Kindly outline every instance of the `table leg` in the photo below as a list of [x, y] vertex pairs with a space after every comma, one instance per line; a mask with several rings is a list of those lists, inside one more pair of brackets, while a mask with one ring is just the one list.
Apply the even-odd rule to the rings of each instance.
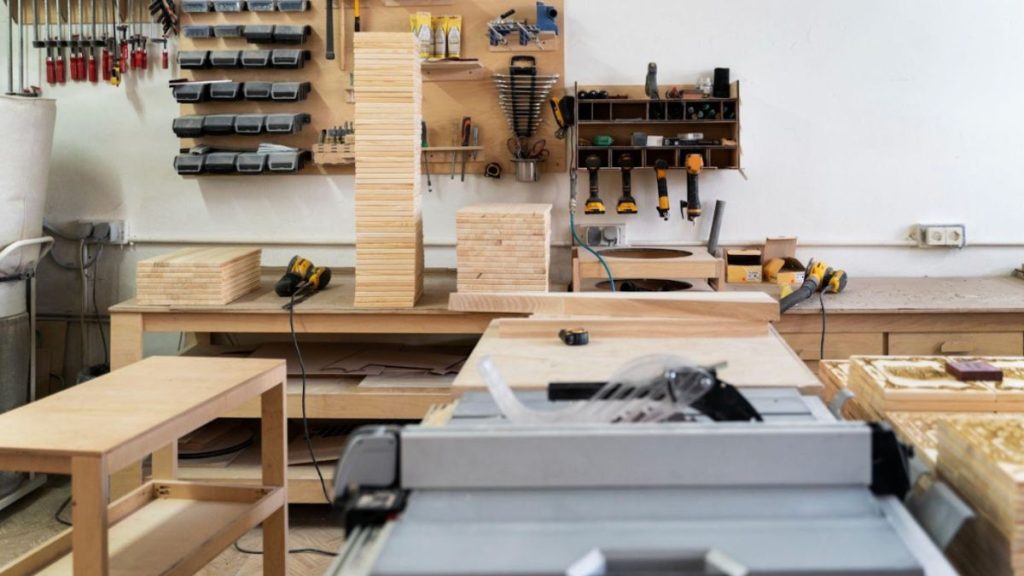
[[[111, 369], [116, 370], [143, 359], [143, 341], [144, 329], [143, 316], [139, 314], [116, 313], [111, 315]], [[112, 497], [116, 499], [127, 494], [142, 484], [142, 469], [141, 462], [136, 462], [114, 473], [111, 478], [110, 489]]]
[[106, 576], [109, 570], [108, 561], [108, 526], [107, 505], [109, 494], [109, 485], [102, 458], [98, 457], [74, 457], [71, 465], [72, 499], [72, 560], [74, 576]]
[[[267, 486], [286, 486], [287, 468], [286, 384], [282, 383], [263, 393], [261, 399], [261, 445], [262, 483]], [[263, 575], [268, 576], [282, 576], [286, 575], [288, 510], [286, 503], [263, 522]]]
[[178, 443], [176, 441], [168, 445], [153, 453], [152, 458], [152, 479], [173, 480], [177, 478], [178, 472]]

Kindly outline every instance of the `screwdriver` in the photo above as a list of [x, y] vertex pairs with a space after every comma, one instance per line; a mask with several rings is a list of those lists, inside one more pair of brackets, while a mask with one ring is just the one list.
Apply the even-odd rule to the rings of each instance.
[[[468, 117], [463, 117], [461, 125], [461, 146], [464, 148], [469, 146], [472, 130], [472, 125], [471, 118], [467, 116]], [[465, 177], [467, 157], [467, 151], [463, 150], [461, 153], [461, 175], [460, 179], [463, 183], [465, 181]]]

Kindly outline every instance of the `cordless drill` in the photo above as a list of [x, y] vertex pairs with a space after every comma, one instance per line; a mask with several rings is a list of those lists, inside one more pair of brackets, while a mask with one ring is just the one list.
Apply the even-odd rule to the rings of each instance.
[[667, 182], [668, 163], [663, 159], [658, 159], [655, 163], [655, 171], [657, 183], [658, 195], [658, 200], [657, 209], [659, 216], [668, 221], [669, 207], [669, 200]]
[[687, 185], [686, 216], [687, 220], [693, 222], [696, 218], [700, 217], [702, 212], [699, 194], [698, 178], [704, 166], [703, 157], [699, 154], [688, 154], [685, 160], [685, 167], [687, 174]]
[[599, 172], [601, 161], [597, 155], [591, 155], [586, 158], [585, 163], [589, 176], [589, 196], [585, 205], [585, 214], [605, 214], [606, 208], [599, 195]]
[[293, 261], [297, 258], [303, 261], [308, 265], [299, 264], [296, 268], [295, 272], [309, 271], [307, 276], [292, 288], [292, 280], [299, 274], [291, 274], [293, 269], [290, 265], [288, 270], [277, 286], [287, 282], [292, 292], [286, 295], [291, 299], [282, 308], [287, 310], [311, 297], [314, 293], [327, 287], [331, 281], [332, 273], [330, 268], [313, 266], [311, 262], [296, 256]]
[[633, 167], [633, 160], [631, 154], [627, 153], [623, 153], [619, 159], [622, 176], [622, 195], [617, 202], [617, 214], [635, 214], [638, 212], [636, 200], [631, 196], [631, 174]]

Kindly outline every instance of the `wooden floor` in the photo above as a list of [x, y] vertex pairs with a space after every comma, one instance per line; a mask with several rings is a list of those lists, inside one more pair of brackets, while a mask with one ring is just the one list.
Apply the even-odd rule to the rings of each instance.
[[[51, 477], [49, 483], [13, 506], [0, 512], [0, 566], [4, 565], [64, 529], [54, 518], [54, 514], [69, 494], [70, 485], [65, 477]], [[344, 540], [340, 520], [328, 505], [292, 505], [289, 511], [290, 519], [289, 548], [314, 548], [334, 552], [338, 551]], [[262, 574], [262, 556], [241, 553], [232, 548], [225, 551], [198, 574], [205, 576], [238, 576]], [[332, 559], [324, 554], [290, 554], [288, 574], [298, 576], [321, 574], [325, 572]], [[242, 549], [261, 550], [260, 531], [256, 529], [237, 542]], [[64, 519], [69, 515], [65, 510]]]

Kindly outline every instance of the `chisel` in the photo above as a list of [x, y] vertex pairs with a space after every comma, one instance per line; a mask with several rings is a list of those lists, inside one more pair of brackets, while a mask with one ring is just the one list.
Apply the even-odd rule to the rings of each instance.
[[464, 149], [469, 146], [471, 140], [472, 128], [471, 118], [467, 116], [468, 117], [463, 117], [461, 124], [461, 145], [463, 149], [461, 152], [461, 174], [460, 181], [464, 182], [465, 180], [466, 165], [467, 161], [467, 151]]

